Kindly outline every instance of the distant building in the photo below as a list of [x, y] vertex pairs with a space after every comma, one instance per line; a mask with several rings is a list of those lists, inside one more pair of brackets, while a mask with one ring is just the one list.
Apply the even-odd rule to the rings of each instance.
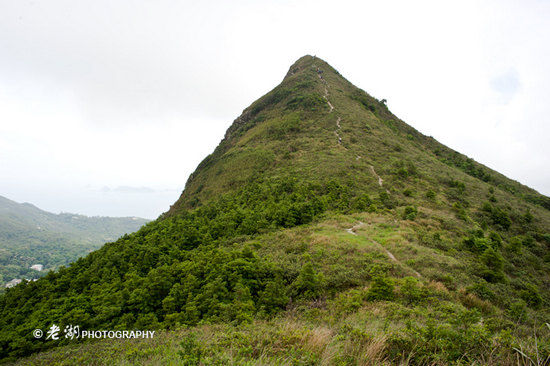
[[22, 282], [22, 280], [20, 279], [12, 279], [12, 280], [8, 282], [5, 286], [6, 288], [10, 288], [13, 287]]
[[30, 267], [30, 269], [32, 269], [38, 271], [42, 271], [43, 269], [43, 265], [41, 264], [35, 264]]

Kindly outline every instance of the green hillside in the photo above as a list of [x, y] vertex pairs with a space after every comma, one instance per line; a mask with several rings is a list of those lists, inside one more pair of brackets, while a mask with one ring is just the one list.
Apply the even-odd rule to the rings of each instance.
[[[199, 164], [178, 201], [157, 220], [42, 279], [9, 289], [0, 299], [0, 358], [25, 364], [80, 364], [289, 365], [472, 364], [511, 365], [548, 360], [550, 349], [550, 199], [426, 137], [391, 114], [385, 104], [352, 85], [323, 60], [306, 55], [293, 64], [281, 84], [247, 108], [231, 126], [217, 149]], [[52, 325], [79, 325], [81, 329], [158, 330], [154, 340], [90, 341], [34, 339], [33, 329], [47, 329]]]
[[[134, 232], [149, 220], [132, 217], [123, 218], [101, 217], [89, 217], [70, 213], [54, 214], [41, 210], [31, 204], [25, 203], [21, 204], [0, 196], [0, 285], [14, 279], [30, 279], [37, 278], [49, 271], [68, 264], [98, 248], [106, 242], [114, 240], [124, 234]], [[42, 264], [42, 271], [37, 271], [30, 268], [33, 264]]]

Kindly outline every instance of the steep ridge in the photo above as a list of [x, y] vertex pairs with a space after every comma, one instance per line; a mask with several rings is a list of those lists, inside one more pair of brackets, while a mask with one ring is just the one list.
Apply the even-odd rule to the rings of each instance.
[[[550, 335], [540, 330], [548, 318], [550, 303], [550, 216], [548, 198], [426, 137], [391, 114], [385, 104], [352, 85], [325, 61], [308, 55], [294, 62], [281, 84], [246, 108], [229, 128], [219, 146], [198, 165], [177, 202], [156, 221], [41, 280], [14, 287], [0, 298], [0, 356], [13, 359], [59, 345], [71, 346], [69, 339], [56, 342], [29, 338], [34, 329], [45, 329], [53, 323], [78, 324], [85, 329], [168, 329], [156, 360], [160, 363], [194, 362], [272, 364], [420, 364], [475, 363], [512, 364], [523, 355], [548, 354], [537, 346], [549, 341]], [[128, 355], [106, 341], [77, 358], [84, 361], [102, 349], [105, 364], [150, 361], [149, 355]], [[51, 352], [33, 359], [53, 361], [63, 353]], [[534, 343], [533, 325], [538, 332]]]

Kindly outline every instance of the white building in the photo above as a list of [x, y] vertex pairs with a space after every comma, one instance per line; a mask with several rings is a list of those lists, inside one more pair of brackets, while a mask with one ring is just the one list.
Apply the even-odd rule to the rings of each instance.
[[30, 267], [30, 269], [32, 269], [38, 271], [42, 271], [43, 269], [43, 265], [41, 264], [35, 264]]
[[22, 282], [22, 280], [20, 279], [12, 279], [12, 280], [7, 283], [6, 283], [5, 287], [8, 288], [9, 288], [13, 287]]

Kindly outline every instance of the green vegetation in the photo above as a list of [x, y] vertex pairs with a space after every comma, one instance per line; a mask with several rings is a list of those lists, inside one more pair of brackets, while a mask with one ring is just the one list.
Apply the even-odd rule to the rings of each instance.
[[[550, 358], [550, 230], [550, 212], [540, 204], [545, 197], [447, 148], [400, 121], [379, 101], [353, 86], [322, 60], [307, 56], [297, 61], [281, 84], [246, 110], [231, 126], [220, 146], [196, 168], [179, 200], [156, 221], [35, 282], [13, 287], [0, 298], [0, 358], [11, 360], [31, 355], [20, 362], [27, 364], [62, 363], [219, 365], [226, 364], [358, 365], [405, 364], [421, 365], [472, 364], [508, 365]], [[152, 340], [89, 341], [33, 339], [32, 329], [46, 329], [52, 324], [78, 324], [83, 329], [157, 329], [159, 336]], [[334, 110], [327, 109], [325, 87]]]
[[[111, 241], [126, 233], [135, 231], [148, 221], [144, 219], [133, 218], [90, 217], [66, 213], [56, 215], [39, 209], [32, 205], [26, 203], [20, 204], [0, 196], [0, 284], [3, 289], [5, 283], [13, 279], [31, 279], [40, 277], [49, 271], [68, 264], [98, 248], [107, 241]], [[42, 264], [44, 268], [42, 272], [29, 268], [35, 264]]]

